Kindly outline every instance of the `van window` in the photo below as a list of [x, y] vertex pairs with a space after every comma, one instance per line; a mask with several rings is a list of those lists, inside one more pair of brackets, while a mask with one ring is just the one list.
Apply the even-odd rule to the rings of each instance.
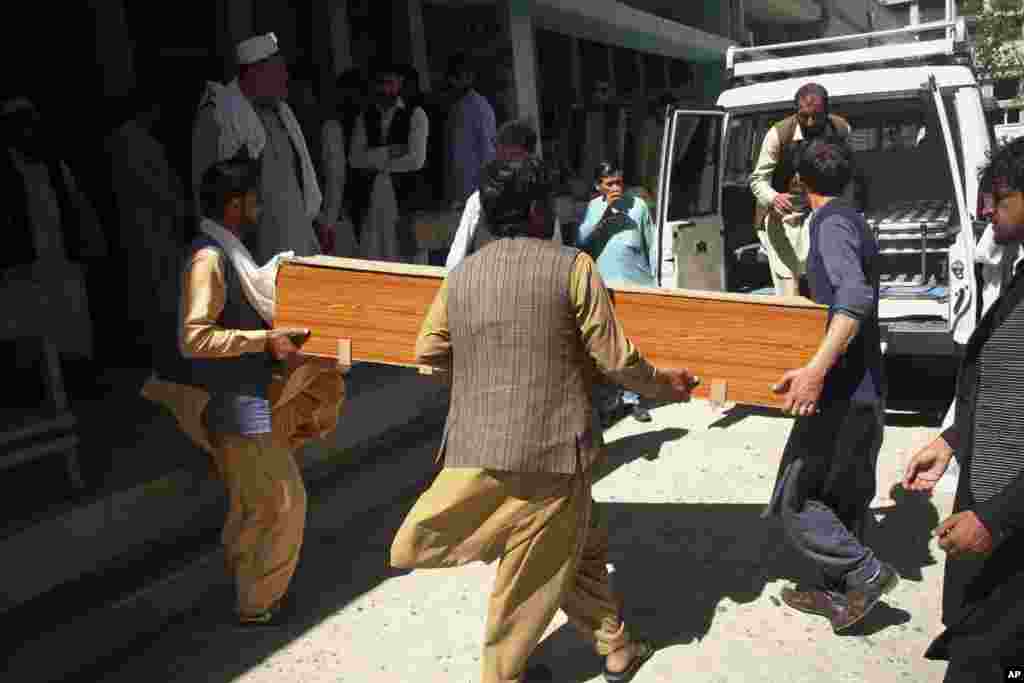
[[717, 212], [718, 188], [717, 169], [721, 146], [721, 118], [717, 116], [677, 114], [675, 138], [670, 162], [668, 220], [670, 222], [710, 215]]

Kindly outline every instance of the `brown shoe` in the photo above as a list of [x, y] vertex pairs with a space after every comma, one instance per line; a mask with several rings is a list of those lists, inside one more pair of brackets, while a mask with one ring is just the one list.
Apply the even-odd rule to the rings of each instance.
[[785, 587], [780, 593], [780, 597], [785, 604], [792, 608], [805, 613], [825, 617], [831, 620], [838, 609], [843, 608], [841, 597], [824, 590], [801, 590]]
[[860, 589], [848, 590], [846, 594], [845, 609], [838, 610], [832, 619], [832, 625], [835, 632], [844, 631], [862, 620], [878, 603], [884, 595], [892, 591], [898, 583], [900, 578], [895, 568], [883, 562], [876, 578]]

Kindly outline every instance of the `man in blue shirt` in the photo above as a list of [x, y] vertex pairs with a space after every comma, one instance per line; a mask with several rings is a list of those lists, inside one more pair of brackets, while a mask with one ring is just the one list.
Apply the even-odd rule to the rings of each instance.
[[[577, 230], [576, 246], [593, 258], [603, 279], [608, 283], [621, 282], [631, 285], [657, 287], [655, 276], [657, 260], [657, 236], [646, 203], [639, 197], [624, 194], [623, 172], [619, 166], [608, 161], [602, 161], [597, 166], [595, 173], [595, 190], [599, 193], [589, 204], [583, 220]], [[596, 403], [605, 424], [621, 406], [630, 406], [635, 419], [642, 422], [650, 422], [650, 413], [641, 405], [639, 395], [615, 386], [599, 385]]]
[[843, 632], [861, 620], [900, 580], [893, 566], [879, 561], [872, 550], [863, 544], [863, 536], [876, 485], [876, 465], [883, 438], [886, 384], [882, 361], [878, 320], [878, 244], [862, 216], [840, 197], [852, 178], [852, 156], [846, 145], [816, 139], [800, 154], [798, 170], [812, 211], [807, 272], [812, 300], [829, 307], [828, 328], [817, 352], [806, 366], [787, 372], [773, 390], [785, 396], [784, 411], [797, 417], [784, 453], [773, 495], [765, 516], [780, 515], [786, 535], [798, 552], [819, 567], [824, 585], [812, 590], [783, 589], [781, 597], [791, 608], [829, 618], [835, 633]]

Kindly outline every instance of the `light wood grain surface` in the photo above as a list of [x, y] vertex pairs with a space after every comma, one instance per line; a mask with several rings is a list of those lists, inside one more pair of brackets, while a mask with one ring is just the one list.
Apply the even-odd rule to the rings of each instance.
[[[827, 310], [806, 299], [632, 287], [613, 284], [612, 293], [616, 313], [630, 338], [650, 361], [660, 367], [686, 367], [704, 380], [694, 395], [706, 399], [714, 383], [727, 383], [726, 401], [777, 407], [782, 401], [769, 389], [786, 370], [803, 365], [815, 352], [825, 330]], [[328, 257], [313, 257], [283, 262], [278, 275], [275, 327], [303, 327], [313, 331], [302, 352], [323, 357], [336, 357], [339, 340], [351, 340], [351, 360], [416, 367], [415, 341], [428, 309], [446, 272], [444, 268]]]

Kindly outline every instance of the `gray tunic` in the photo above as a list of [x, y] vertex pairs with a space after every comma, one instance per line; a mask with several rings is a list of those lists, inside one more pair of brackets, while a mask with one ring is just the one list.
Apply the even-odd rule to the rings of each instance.
[[263, 208], [258, 229], [253, 239], [252, 252], [256, 262], [261, 265], [280, 252], [292, 250], [298, 256], [312, 256], [320, 253], [319, 244], [312, 226], [312, 219], [307, 215], [301, 183], [301, 167], [298, 155], [276, 110], [257, 106], [256, 110], [264, 125], [267, 136], [267, 143], [262, 154], [262, 185], [261, 192]]

